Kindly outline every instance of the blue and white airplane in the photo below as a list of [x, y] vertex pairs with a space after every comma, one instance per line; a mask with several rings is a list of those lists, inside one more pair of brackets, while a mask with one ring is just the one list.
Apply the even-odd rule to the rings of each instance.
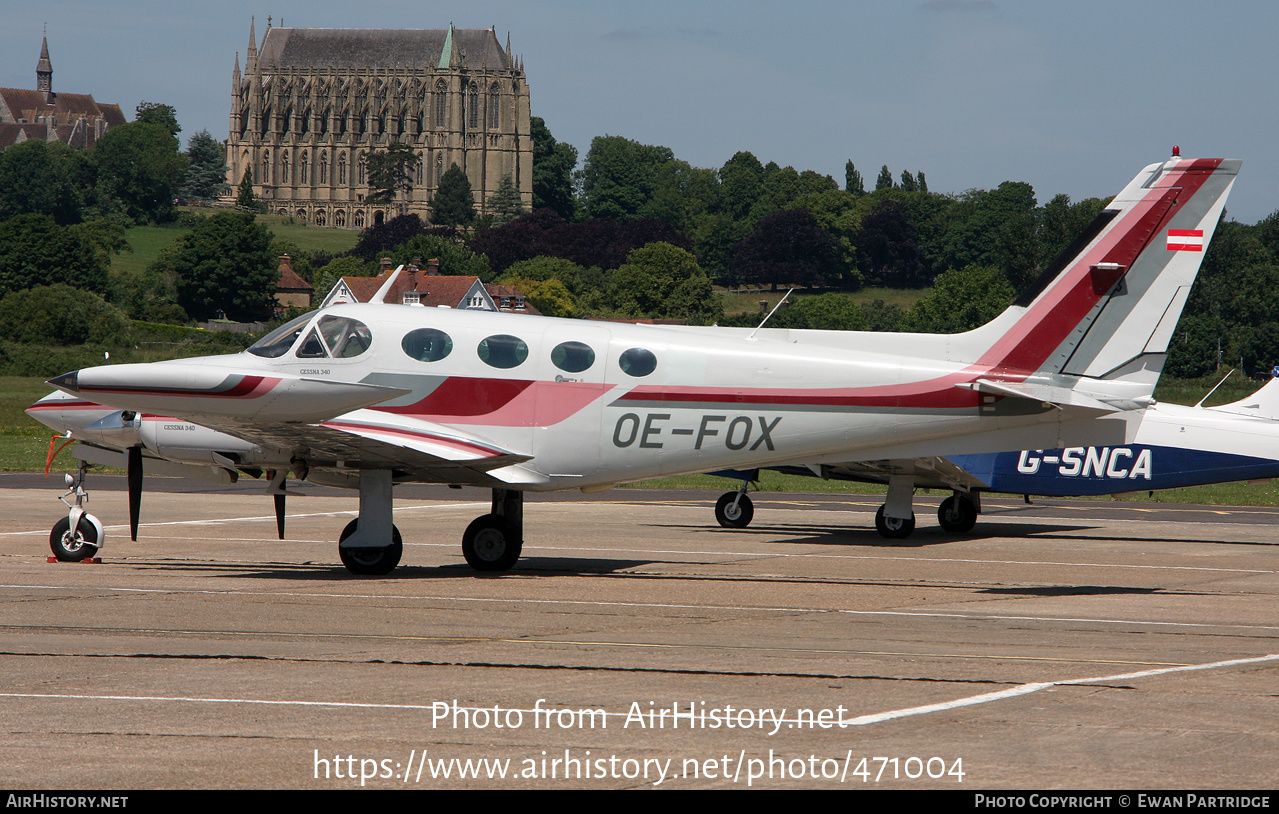
[[[1159, 403], [1146, 408], [1132, 443], [1108, 446], [1079, 446], [973, 454], [816, 467], [779, 467], [781, 471], [827, 478], [883, 483], [894, 477], [909, 477], [916, 487], [950, 489], [954, 493], [940, 504], [939, 523], [948, 532], [963, 533], [972, 529], [980, 512], [980, 496], [986, 492], [1056, 497], [1118, 495], [1211, 484], [1279, 478], [1279, 379], [1272, 379], [1257, 392], [1241, 400], [1213, 408]], [[715, 513], [722, 526], [743, 527], [750, 522], [750, 499], [740, 492], [728, 492], [721, 499]], [[753, 479], [753, 473], [718, 473]]]

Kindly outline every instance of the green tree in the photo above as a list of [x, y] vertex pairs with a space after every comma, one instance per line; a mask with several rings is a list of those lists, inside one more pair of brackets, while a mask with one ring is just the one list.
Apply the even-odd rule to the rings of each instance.
[[993, 190], [972, 190], [961, 197], [955, 218], [944, 236], [940, 261], [944, 267], [957, 269], [973, 264], [999, 266], [1016, 288], [1031, 280], [1039, 255], [1039, 250], [1035, 227], [1037, 206], [1033, 187], [1023, 182], [1005, 181]]
[[5, 339], [18, 342], [64, 346], [75, 346], [87, 343], [120, 343], [128, 341], [129, 325], [127, 317], [117, 308], [107, 303], [97, 294], [59, 283], [52, 285], [40, 285], [23, 291], [11, 292], [0, 299], [0, 324], [7, 325]]
[[38, 213], [50, 215], [61, 226], [82, 220], [85, 189], [88, 172], [84, 156], [64, 143], [30, 139], [0, 152], [0, 220], [23, 214]]
[[243, 209], [256, 212], [262, 210], [262, 205], [254, 193], [252, 167], [247, 167], [237, 188], [236, 206]]
[[440, 263], [440, 273], [444, 275], [464, 275], [481, 277], [487, 282], [495, 277], [486, 257], [477, 254], [465, 244], [437, 234], [420, 234], [413, 237], [390, 252], [393, 268], [420, 259], [422, 269], [430, 259], [438, 259]]
[[852, 160], [847, 160], [845, 170], [845, 191], [857, 196], [865, 195], [864, 181], [860, 172], [856, 170]]
[[64, 283], [78, 289], [104, 294], [108, 288], [107, 265], [94, 242], [85, 230], [75, 226], [59, 227], [51, 216], [40, 214], [23, 214], [0, 223], [0, 294], [23, 290], [38, 285]]
[[92, 154], [98, 170], [99, 194], [120, 200], [128, 217], [138, 223], [169, 220], [173, 215], [173, 197], [186, 172], [186, 158], [178, 152], [178, 140], [160, 123], [134, 122], [112, 128], [98, 140]]
[[467, 227], [475, 220], [474, 198], [469, 180], [463, 170], [456, 164], [452, 164], [441, 178], [436, 192], [431, 202], [431, 218], [433, 225], [451, 227]]
[[508, 223], [521, 215], [525, 212], [521, 195], [508, 174], [503, 176], [498, 188], [487, 200], [486, 207], [493, 219], [494, 226]]
[[[413, 179], [421, 159], [410, 145], [393, 141], [385, 150], [374, 150], [366, 157], [369, 186], [373, 192], [367, 198], [368, 202], [374, 204], [391, 204], [401, 192], [407, 197], [413, 186]], [[404, 205], [400, 207], [403, 213]]]
[[578, 155], [576, 148], [569, 144], [556, 141], [542, 119], [535, 116], [531, 118], [531, 132], [533, 143], [533, 170], [532, 187], [534, 208], [550, 208], [566, 220], [573, 220], [577, 206], [573, 189], [573, 175], [577, 165]]
[[960, 333], [983, 325], [1002, 313], [1012, 301], [1015, 291], [997, 267], [971, 265], [961, 270], [949, 270], [938, 276], [931, 293], [917, 302], [903, 317], [902, 330], [927, 333]]
[[674, 158], [672, 151], [665, 147], [645, 145], [619, 136], [601, 136], [593, 139], [580, 175], [584, 207], [589, 217], [608, 218], [631, 218], [640, 216], [641, 211], [652, 198], [658, 169]]
[[157, 269], [175, 274], [179, 303], [191, 317], [201, 320], [217, 317], [219, 310], [232, 320], [249, 321], [267, 318], [272, 313], [278, 262], [270, 250], [271, 235], [265, 226], [257, 223], [253, 214], [229, 210], [207, 218], [178, 240], [156, 263]]
[[357, 257], [343, 256], [335, 258], [324, 266], [314, 271], [310, 281], [313, 287], [313, 305], [318, 306], [331, 291], [340, 278], [347, 276], [370, 276], [369, 264]]
[[710, 282], [691, 253], [666, 243], [656, 242], [636, 249], [629, 254], [625, 263], [613, 273], [610, 289], [613, 304], [619, 313], [633, 317], [682, 318], [694, 323], [707, 324], [722, 317], [722, 304], [714, 293]]
[[561, 281], [570, 292], [577, 293], [582, 287], [582, 277], [584, 270], [581, 266], [568, 259], [546, 256], [539, 256], [511, 264], [499, 280], [501, 282], [514, 285], [511, 281], [516, 278], [540, 282], [554, 279]]
[[875, 191], [894, 188], [894, 184], [892, 175], [887, 166], [883, 165], [876, 181]]
[[576, 316], [576, 303], [564, 283], [557, 279], [535, 280], [508, 274], [503, 279], [504, 283], [517, 289], [524, 294], [533, 305], [545, 316], [571, 318]]
[[730, 158], [719, 170], [719, 176], [723, 210], [738, 220], [745, 219], [749, 214], [762, 193], [764, 180], [764, 167], [751, 152], [740, 151]]
[[188, 143], [187, 156], [188, 164], [181, 190], [182, 197], [199, 200], [209, 200], [225, 194], [229, 189], [226, 179], [228, 170], [222, 145], [204, 129], [192, 136]]
[[866, 318], [861, 307], [847, 296], [836, 293], [827, 293], [816, 296], [803, 297], [783, 307], [768, 324], [768, 327], [848, 331], [865, 330], [867, 326]]
[[181, 128], [178, 123], [175, 108], [166, 104], [141, 101], [135, 109], [135, 122], [158, 124], [165, 128], [175, 139]]

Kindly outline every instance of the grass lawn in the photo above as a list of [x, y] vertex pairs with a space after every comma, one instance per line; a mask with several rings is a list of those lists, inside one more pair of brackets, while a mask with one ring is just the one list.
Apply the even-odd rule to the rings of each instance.
[[276, 238], [291, 241], [309, 252], [322, 251], [335, 255], [341, 254], [354, 248], [359, 238], [359, 231], [337, 228], [319, 227], [296, 221], [287, 215], [258, 215], [257, 221], [267, 226]]
[[135, 273], [143, 271], [157, 259], [162, 249], [190, 230], [185, 228], [171, 227], [135, 226], [127, 230], [126, 239], [132, 251], [123, 252], [112, 257], [111, 270], [115, 272]]
[[[11, 471], [43, 471], [45, 463], [49, 438], [53, 435], [53, 431], [26, 415], [23, 410], [53, 390], [39, 377], [0, 377], [0, 470]], [[64, 453], [65, 459], [60, 456], [59, 461], [64, 463], [72, 459]]]
[[[293, 242], [308, 252], [323, 251], [335, 255], [344, 253], [354, 247], [358, 241], [359, 231], [310, 226], [283, 215], [257, 215], [257, 221], [267, 226], [275, 237]], [[112, 258], [112, 272], [133, 272], [142, 271], [157, 259], [162, 249], [169, 245], [191, 230], [185, 228], [166, 226], [138, 226], [127, 229], [126, 238], [132, 251], [119, 254]], [[198, 209], [199, 214], [211, 214], [217, 210]]]

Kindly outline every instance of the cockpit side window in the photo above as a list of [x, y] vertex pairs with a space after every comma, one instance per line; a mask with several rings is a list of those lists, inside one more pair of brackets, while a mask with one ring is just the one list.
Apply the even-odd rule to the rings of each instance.
[[330, 350], [332, 356], [336, 358], [352, 358], [362, 354], [371, 346], [371, 333], [366, 325], [359, 321], [348, 317], [326, 316], [319, 319], [318, 328]]
[[312, 329], [309, 333], [304, 341], [298, 348], [295, 355], [301, 358], [323, 358], [327, 356], [327, 351], [316, 330]]

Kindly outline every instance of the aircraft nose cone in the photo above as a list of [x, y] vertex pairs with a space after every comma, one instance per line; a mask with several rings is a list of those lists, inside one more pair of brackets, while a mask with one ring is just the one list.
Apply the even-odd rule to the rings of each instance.
[[79, 392], [78, 379], [79, 371], [74, 371], [46, 381], [48, 384], [66, 392]]

